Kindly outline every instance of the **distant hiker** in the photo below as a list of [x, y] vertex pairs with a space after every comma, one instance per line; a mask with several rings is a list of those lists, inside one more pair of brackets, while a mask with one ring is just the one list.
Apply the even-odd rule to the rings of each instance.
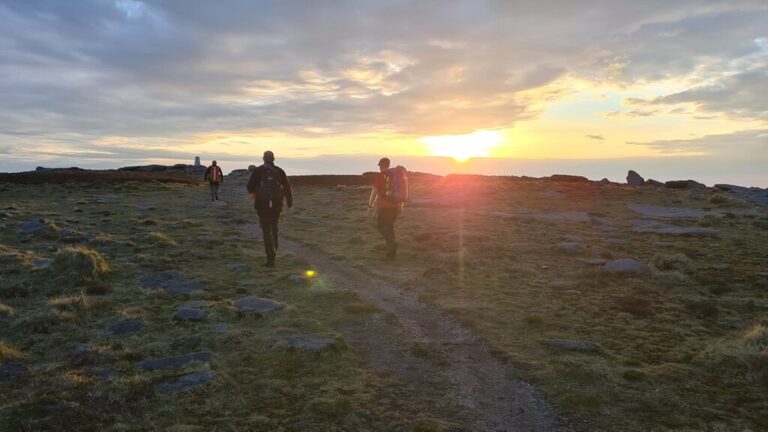
[[264, 164], [256, 168], [251, 173], [247, 188], [248, 192], [254, 199], [254, 206], [257, 212], [261, 225], [266, 255], [266, 267], [275, 267], [276, 253], [278, 246], [278, 221], [283, 208], [283, 199], [287, 203], [287, 207], [292, 209], [293, 201], [291, 187], [284, 170], [274, 165], [275, 157], [272, 151], [266, 151], [263, 156]]
[[400, 166], [390, 169], [391, 161], [387, 158], [382, 158], [378, 164], [380, 172], [376, 177], [368, 203], [369, 211], [378, 203], [377, 216], [377, 228], [386, 242], [387, 246], [386, 258], [392, 259], [396, 257], [398, 247], [394, 227], [403, 205], [409, 199], [408, 182], [405, 168]]
[[207, 168], [205, 175], [204, 181], [208, 181], [210, 185], [212, 202], [213, 201], [219, 200], [218, 194], [220, 183], [223, 183], [223, 173], [221, 169], [217, 164], [217, 161], [212, 161], [212, 165]]

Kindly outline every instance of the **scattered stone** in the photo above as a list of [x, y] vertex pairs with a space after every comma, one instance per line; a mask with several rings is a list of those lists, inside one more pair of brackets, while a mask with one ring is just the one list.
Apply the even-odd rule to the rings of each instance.
[[664, 234], [697, 237], [719, 237], [719, 231], [713, 228], [695, 227], [684, 227], [668, 225], [662, 225], [664, 226], [646, 227], [641, 227], [633, 229], [635, 232], [644, 233]]
[[591, 259], [588, 259], [584, 261], [585, 263], [589, 265], [600, 266], [604, 265], [609, 262], [609, 260], [601, 258], [595, 258]]
[[167, 294], [173, 296], [179, 296], [188, 295], [194, 291], [206, 289], [202, 282], [196, 280], [188, 279], [183, 273], [176, 271], [164, 271], [144, 275], [138, 279], [138, 283], [143, 289], [158, 290], [162, 290]]
[[268, 299], [262, 298], [255, 296], [250, 296], [237, 300], [234, 304], [239, 311], [252, 314], [263, 315], [284, 309], [287, 305]]
[[229, 324], [225, 323], [215, 323], [213, 327], [214, 332], [219, 333], [226, 333], [229, 329]]
[[659, 218], [699, 218], [709, 213], [703, 210], [688, 208], [675, 208], [629, 203], [628, 208], [634, 212], [645, 216]]
[[711, 268], [715, 270], [722, 271], [729, 270], [731, 266], [728, 264], [722, 263], [712, 264]]
[[103, 368], [93, 367], [95, 368], [90, 368], [84, 371], [83, 375], [90, 377], [96, 378], [105, 381], [113, 381], [119, 378], [121, 376], [118, 372], [110, 370]]
[[162, 392], [172, 393], [194, 389], [204, 385], [210, 381], [215, 377], [215, 373], [210, 370], [205, 370], [203, 371], [187, 374], [177, 378], [164, 382], [158, 386], [158, 390]]
[[557, 248], [559, 251], [572, 253], [584, 251], [584, 247], [582, 243], [576, 242], [566, 242], [558, 244]]
[[174, 319], [185, 321], [198, 321], [202, 320], [206, 318], [207, 314], [206, 312], [199, 309], [191, 308], [182, 308], [177, 309], [174, 314]]
[[32, 236], [48, 238], [57, 238], [59, 234], [59, 228], [52, 222], [43, 218], [34, 218], [21, 223], [19, 227], [19, 232], [22, 234]]
[[626, 178], [627, 182], [628, 185], [636, 187], [643, 186], [645, 181], [643, 177], [633, 170], [629, 170]]
[[706, 188], [707, 186], [701, 183], [688, 179], [690, 180], [680, 180], [668, 181], [664, 183], [665, 187], [672, 189], [687, 189]]
[[146, 322], [140, 319], [125, 319], [109, 326], [106, 332], [107, 337], [121, 336], [126, 334], [140, 332], [146, 326]]
[[251, 268], [248, 264], [244, 263], [235, 263], [230, 266], [231, 271], [240, 273], [247, 272], [251, 270]]
[[605, 178], [602, 179], [598, 182], [603, 185], [607, 185], [611, 184], [611, 181], [609, 179]]
[[284, 344], [291, 348], [316, 352], [320, 352], [330, 347], [335, 343], [336, 339], [332, 336], [304, 334], [296, 334], [288, 332], [277, 332], [272, 338], [277, 344]]
[[598, 352], [602, 350], [596, 343], [574, 340], [550, 339], [546, 341], [547, 345], [557, 348], [571, 351], [590, 352]]
[[190, 364], [197, 362], [204, 363], [209, 363], [212, 359], [212, 354], [205, 352], [198, 352], [177, 356], [145, 360], [138, 363], [137, 368], [145, 370], [164, 370], [173, 369], [177, 370], [182, 369]]
[[676, 244], [672, 242], [662, 241], [657, 241], [659, 242], [655, 242], [654, 245], [661, 248], [669, 248], [676, 247]]
[[293, 275], [289, 275], [287, 279], [291, 282], [299, 284], [309, 284], [311, 281], [311, 279], [305, 275], [301, 274], [291, 274]]
[[14, 378], [19, 375], [26, 373], [28, 370], [28, 368], [22, 364], [18, 363], [5, 363], [0, 366], [0, 381], [8, 380]]
[[653, 179], [649, 179], [645, 181], [645, 185], [647, 186], [660, 187], [664, 186], [664, 183], [658, 181]]
[[604, 266], [604, 269], [612, 273], [633, 274], [650, 274], [650, 267], [646, 264], [633, 259], [624, 258], [626, 259], [620, 259], [607, 262]]
[[32, 264], [35, 269], [45, 269], [49, 268], [53, 265], [53, 261], [52, 259], [44, 258], [37, 258], [33, 260], [32, 259]]
[[196, 334], [195, 335], [184, 337], [179, 338], [175, 340], [170, 343], [170, 347], [175, 350], [178, 349], [182, 349], [186, 351], [190, 351], [197, 350], [201, 343], [201, 339], [200, 335]]

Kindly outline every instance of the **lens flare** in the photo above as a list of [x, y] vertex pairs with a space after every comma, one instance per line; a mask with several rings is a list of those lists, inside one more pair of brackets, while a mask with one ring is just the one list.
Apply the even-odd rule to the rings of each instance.
[[469, 134], [459, 135], [428, 136], [418, 140], [427, 145], [429, 152], [433, 155], [450, 157], [459, 162], [465, 162], [473, 157], [486, 157], [490, 156], [490, 150], [500, 145], [503, 140], [502, 134], [498, 131], [479, 130]]

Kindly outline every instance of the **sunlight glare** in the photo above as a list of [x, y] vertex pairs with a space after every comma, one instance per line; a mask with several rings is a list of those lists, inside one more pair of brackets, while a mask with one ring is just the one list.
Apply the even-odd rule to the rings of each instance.
[[420, 141], [428, 146], [430, 154], [437, 156], [444, 156], [453, 158], [456, 162], [465, 162], [471, 158], [476, 157], [486, 157], [490, 156], [490, 150], [498, 146], [503, 140], [502, 134], [498, 131], [488, 130], [479, 130], [469, 134], [457, 135], [428, 136], [421, 138]]

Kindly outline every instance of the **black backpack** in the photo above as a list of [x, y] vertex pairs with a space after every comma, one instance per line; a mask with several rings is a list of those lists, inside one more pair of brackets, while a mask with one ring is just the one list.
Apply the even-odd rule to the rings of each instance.
[[278, 207], [282, 205], [283, 197], [283, 188], [280, 179], [280, 171], [275, 167], [268, 164], [261, 165], [261, 179], [256, 196], [257, 202], [260, 207]]

